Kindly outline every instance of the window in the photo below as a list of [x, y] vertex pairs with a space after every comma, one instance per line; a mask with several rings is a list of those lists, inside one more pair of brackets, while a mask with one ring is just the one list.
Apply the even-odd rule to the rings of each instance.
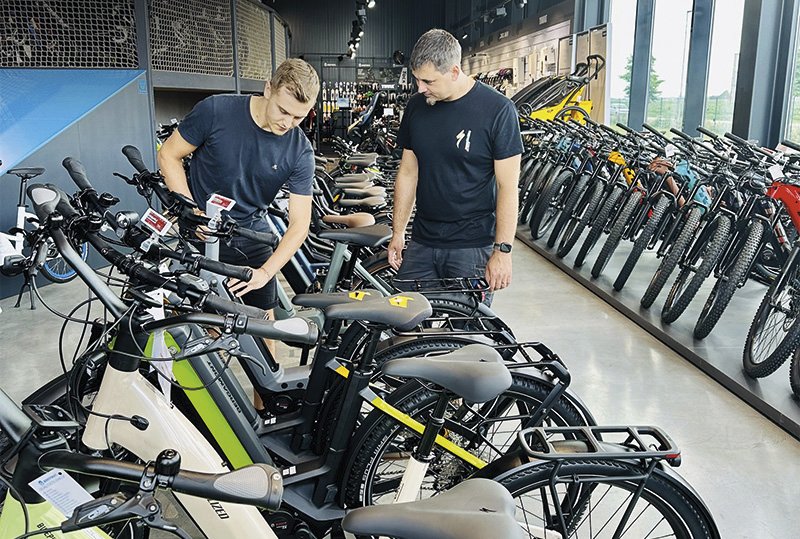
[[656, 0], [655, 7], [650, 73], [648, 85], [647, 122], [654, 127], [661, 130], [667, 130], [672, 127], [681, 128], [683, 119], [690, 33], [692, 22], [693, 0]]
[[745, 0], [717, 0], [715, 4], [712, 28], [711, 47], [704, 120], [705, 127], [719, 134], [730, 131], [732, 127], [733, 114], [743, 18], [744, 4]]
[[613, 127], [618, 123], [627, 124], [628, 120], [632, 60], [637, 0], [614, 0], [611, 4], [610, 29], [610, 57], [607, 68], [610, 79], [610, 122]]
[[[789, 98], [788, 117], [785, 130], [785, 137], [793, 142], [800, 143], [800, 38], [795, 37], [796, 47], [794, 61], [794, 66], [789, 93]], [[800, 35], [800, 27], [795, 31]]]

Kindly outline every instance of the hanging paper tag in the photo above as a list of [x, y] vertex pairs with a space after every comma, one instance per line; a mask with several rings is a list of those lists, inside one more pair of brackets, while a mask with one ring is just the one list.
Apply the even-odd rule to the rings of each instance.
[[768, 168], [768, 172], [769, 176], [773, 181], [777, 181], [783, 179], [785, 175], [780, 165], [775, 164]]
[[670, 158], [677, 154], [678, 150], [677, 147], [670, 143], [664, 147], [666, 158]]
[[93, 499], [91, 495], [65, 471], [56, 468], [42, 475], [29, 483], [30, 487], [66, 517], [72, 514], [75, 508]]

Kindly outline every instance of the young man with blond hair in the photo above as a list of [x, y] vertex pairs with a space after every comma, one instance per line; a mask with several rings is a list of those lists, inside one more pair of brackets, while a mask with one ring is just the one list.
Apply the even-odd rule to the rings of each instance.
[[[472, 79], [461, 70], [461, 48], [456, 38], [444, 30], [434, 29], [422, 34], [414, 48], [409, 62], [420, 91], [410, 99], [400, 126], [397, 144], [404, 149], [395, 182], [393, 220], [393, 234], [388, 254], [390, 264], [398, 271], [397, 279], [435, 279], [457, 277], [485, 277], [492, 291], [508, 287], [512, 277], [511, 247], [514, 237], [517, 213], [517, 192], [522, 146], [518, 117], [513, 103], [494, 89]], [[416, 210], [409, 247], [405, 249], [405, 230], [416, 201]]]
[[[243, 238], [234, 238], [231, 245], [220, 245], [220, 259], [225, 262], [254, 267], [253, 278], [247, 283], [233, 279], [229, 283], [230, 290], [246, 303], [269, 311], [277, 305], [276, 275], [300, 247], [307, 236], [310, 224], [312, 184], [315, 166], [312, 148], [307, 138], [298, 126], [316, 102], [320, 85], [316, 70], [303, 60], [291, 59], [282, 62], [270, 81], [266, 83], [263, 95], [214, 95], [199, 102], [159, 150], [158, 163], [167, 185], [173, 191], [189, 196], [203, 209], [210, 194], [220, 194], [237, 201], [230, 215], [241, 224], [258, 231], [268, 231], [263, 213], [285, 184], [289, 190], [289, 226], [276, 250]], [[188, 180], [183, 168], [182, 159], [192, 153]]]

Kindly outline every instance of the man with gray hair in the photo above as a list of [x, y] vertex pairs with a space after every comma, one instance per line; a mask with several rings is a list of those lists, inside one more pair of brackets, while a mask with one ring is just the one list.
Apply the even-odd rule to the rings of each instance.
[[[431, 29], [419, 38], [411, 54], [410, 67], [420, 91], [410, 99], [400, 126], [398, 143], [403, 150], [401, 162], [395, 182], [393, 225], [393, 233], [388, 252], [389, 262], [398, 272], [397, 278], [415, 280], [460, 277], [485, 277], [492, 291], [507, 288], [512, 278], [511, 249], [515, 231], [517, 211], [517, 193], [522, 147], [518, 117], [513, 103], [492, 88], [472, 79], [461, 70], [461, 48], [455, 37], [442, 29]], [[404, 254], [406, 228], [415, 202], [417, 210], [412, 227], [411, 240]]]

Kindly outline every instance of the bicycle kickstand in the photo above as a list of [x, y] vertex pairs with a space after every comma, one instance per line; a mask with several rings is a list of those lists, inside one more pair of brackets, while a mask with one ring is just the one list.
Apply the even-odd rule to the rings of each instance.
[[22, 296], [27, 288], [30, 298], [30, 306], [31, 310], [37, 310], [36, 301], [33, 289], [30, 276], [26, 274], [24, 282], [20, 288], [17, 298], [17, 300], [14, 306], [16, 308], [20, 307]]

